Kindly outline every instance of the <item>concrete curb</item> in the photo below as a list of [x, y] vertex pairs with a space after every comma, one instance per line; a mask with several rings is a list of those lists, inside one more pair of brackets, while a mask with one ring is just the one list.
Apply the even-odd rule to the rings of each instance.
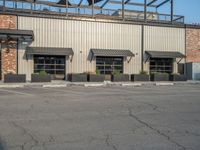
[[5, 83], [0, 84], [0, 88], [14, 88], [31, 87], [41, 87], [48, 88], [65, 87], [74, 86], [91, 87], [121, 87], [119, 86], [126, 87], [130, 87], [149, 86], [165, 86], [182, 85], [195, 85], [200, 84], [200, 81], [188, 81], [186, 82], [96, 82], [92, 83], [88, 82], [78, 82], [73, 83], [69, 82], [55, 83], [41, 83], [35, 84], [30, 83], [20, 84], [14, 83], [16, 84], [3, 84]]
[[84, 84], [84, 87], [98, 87], [105, 86], [105, 84], [103, 83], [98, 83], [96, 84]]
[[23, 85], [19, 85], [21, 84], [17, 85], [18, 84], [14, 85], [10, 85], [6, 84], [4, 85], [0, 85], [0, 88], [23, 88], [25, 86]]
[[126, 87], [132, 87], [130, 86], [134, 87], [137, 87], [142, 86], [142, 83], [123, 83], [125, 84], [121, 84], [121, 86]]
[[162, 83], [157, 83], [154, 85], [159, 86], [171, 86], [175, 84], [173, 83], [164, 83], [160, 82]]
[[43, 85], [41, 86], [45, 88], [49, 87], [53, 88], [60, 87], [67, 87], [67, 84], [45, 84], [47, 85]]

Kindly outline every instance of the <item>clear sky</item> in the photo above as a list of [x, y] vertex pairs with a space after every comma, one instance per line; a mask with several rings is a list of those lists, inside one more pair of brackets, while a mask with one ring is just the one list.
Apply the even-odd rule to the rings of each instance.
[[176, 15], [181, 15], [185, 16], [185, 23], [200, 23], [200, 0], [174, 0], [174, 11]]

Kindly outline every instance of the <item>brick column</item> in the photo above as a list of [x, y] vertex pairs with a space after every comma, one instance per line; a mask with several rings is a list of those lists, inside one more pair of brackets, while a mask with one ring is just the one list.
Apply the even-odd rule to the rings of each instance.
[[[16, 73], [16, 54], [17, 56], [16, 47], [16, 41], [0, 41], [1, 42], [1, 46], [2, 50], [0, 51], [1, 53], [1, 64], [2, 80], [4, 79], [4, 74], [8, 73], [9, 72]], [[17, 27], [17, 20], [16, 16], [12, 15], [0, 15], [0, 29], [16, 29]]]
[[6, 43], [2, 43], [1, 60], [2, 58], [2, 80], [4, 79], [4, 75], [8, 73], [12, 73], [15, 74], [16, 72], [16, 54], [17, 56], [16, 49], [16, 43], [15, 41], [11, 41], [7, 43], [5, 44]]
[[187, 56], [186, 61], [189, 62], [200, 62], [200, 29], [191, 28], [187, 28], [186, 31], [186, 54]]

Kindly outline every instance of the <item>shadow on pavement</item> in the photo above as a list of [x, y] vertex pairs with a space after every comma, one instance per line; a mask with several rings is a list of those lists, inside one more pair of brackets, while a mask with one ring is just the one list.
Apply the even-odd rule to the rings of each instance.
[[0, 137], [0, 150], [5, 150], [4, 146]]

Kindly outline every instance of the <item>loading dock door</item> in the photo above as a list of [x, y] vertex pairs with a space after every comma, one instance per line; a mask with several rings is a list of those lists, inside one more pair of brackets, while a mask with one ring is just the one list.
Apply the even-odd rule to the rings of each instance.
[[53, 79], [64, 79], [65, 77], [65, 56], [50, 56], [38, 55], [34, 55], [34, 73], [39, 73], [40, 71], [44, 71], [49, 74], [51, 74]]

